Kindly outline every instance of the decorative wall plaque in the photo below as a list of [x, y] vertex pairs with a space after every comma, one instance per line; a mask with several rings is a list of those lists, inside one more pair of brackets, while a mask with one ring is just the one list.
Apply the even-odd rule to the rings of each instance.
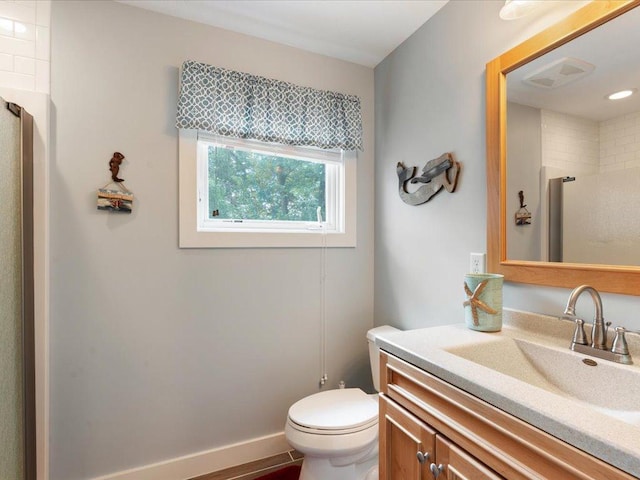
[[119, 152], [115, 152], [109, 162], [109, 170], [111, 173], [111, 181], [97, 190], [97, 209], [121, 213], [131, 213], [132, 209], [133, 193], [124, 186], [124, 179], [118, 177], [120, 166], [125, 157]]
[[[405, 167], [402, 162], [398, 162], [396, 170], [399, 182], [399, 195], [404, 202], [410, 205], [418, 205], [427, 202], [443, 188], [450, 193], [454, 192], [456, 187], [459, 173], [461, 167], [459, 162], [455, 161], [450, 153], [445, 153], [439, 157], [428, 162], [422, 170], [421, 176], [416, 176], [417, 167]], [[415, 191], [411, 192], [406, 188], [408, 183], [415, 184], [422, 184]]]

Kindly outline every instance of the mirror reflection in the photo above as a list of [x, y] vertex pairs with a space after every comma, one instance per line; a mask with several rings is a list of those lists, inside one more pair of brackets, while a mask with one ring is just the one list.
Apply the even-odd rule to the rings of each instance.
[[[613, 20], [507, 74], [507, 259], [617, 265], [640, 265], [640, 91], [640, 7]], [[626, 90], [632, 93], [625, 98], [611, 100], [608, 95]]]

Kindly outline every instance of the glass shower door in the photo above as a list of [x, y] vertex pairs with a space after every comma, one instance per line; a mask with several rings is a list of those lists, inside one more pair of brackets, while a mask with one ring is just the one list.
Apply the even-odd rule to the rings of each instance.
[[7, 108], [6, 102], [0, 98], [0, 480], [18, 480], [35, 478], [33, 458], [35, 441], [32, 426], [35, 416], [31, 413], [33, 392], [32, 348], [33, 332], [33, 289], [32, 220], [32, 202], [28, 197], [32, 195], [31, 174], [32, 158], [23, 163], [24, 144], [23, 139], [25, 117], [32, 118], [25, 113], [21, 118]]

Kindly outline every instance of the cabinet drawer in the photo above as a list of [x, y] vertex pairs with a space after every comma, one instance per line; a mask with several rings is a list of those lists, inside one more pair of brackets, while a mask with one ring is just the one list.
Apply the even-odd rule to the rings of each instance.
[[382, 351], [380, 366], [382, 395], [390, 398], [493, 470], [509, 480], [546, 478], [568, 480], [632, 480], [636, 478], [604, 462], [483, 401], [396, 357]]

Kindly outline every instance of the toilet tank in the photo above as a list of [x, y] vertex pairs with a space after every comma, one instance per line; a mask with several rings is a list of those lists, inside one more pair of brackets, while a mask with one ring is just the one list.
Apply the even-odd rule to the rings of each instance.
[[380, 335], [396, 331], [400, 331], [392, 326], [385, 325], [371, 329], [367, 332], [367, 337], [372, 375], [373, 383], [376, 391], [380, 391], [379, 355], [380, 351], [379, 347], [375, 343], [375, 339]]

